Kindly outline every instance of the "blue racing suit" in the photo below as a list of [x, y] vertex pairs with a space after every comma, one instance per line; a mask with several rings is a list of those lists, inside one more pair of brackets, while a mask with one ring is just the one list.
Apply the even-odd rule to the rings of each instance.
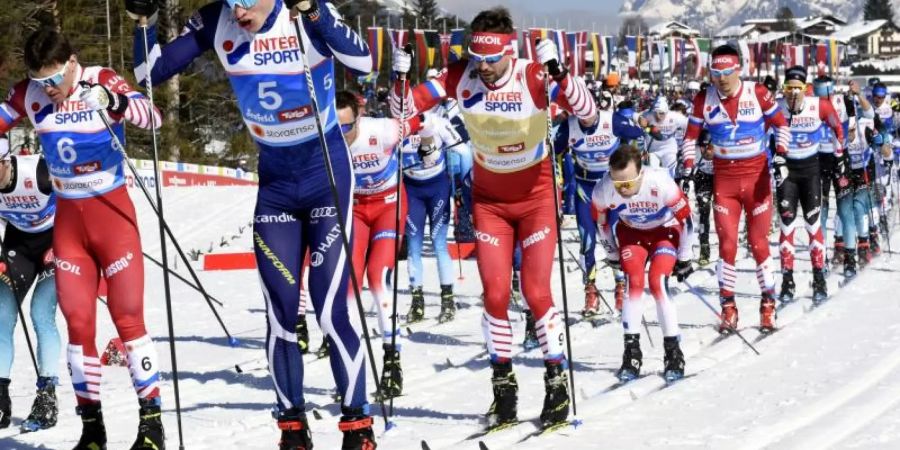
[[[273, 9], [260, 30], [254, 34], [241, 29], [225, 2], [216, 1], [203, 7], [190, 18], [181, 36], [160, 49], [155, 43], [150, 51], [150, 61], [145, 61], [141, 29], [135, 32], [135, 71], [139, 82], [145, 83], [148, 69], [155, 85], [184, 70], [193, 61], [210, 49], [216, 53], [234, 90], [240, 113], [259, 151], [259, 188], [255, 212], [253, 242], [266, 305], [267, 323], [266, 353], [277, 396], [277, 408], [283, 415], [304, 411], [303, 380], [304, 367], [294, 334], [300, 295], [300, 273], [304, 253], [310, 251], [309, 293], [320, 325], [330, 341], [332, 368], [345, 415], [368, 414], [365, 385], [366, 354], [349, 319], [346, 291], [351, 268], [342, 241], [337, 211], [341, 210], [347, 232], [351, 232], [353, 181], [350, 156], [337, 122], [335, 104], [334, 57], [355, 74], [371, 72], [369, 52], [364, 40], [342, 22], [330, 4], [323, 3], [317, 20], [302, 19], [304, 42], [316, 92], [323, 132], [334, 172], [339, 204], [335, 206], [314, 117], [295, 27], [282, 0], [275, 0]], [[148, 29], [150, 43], [157, 42], [155, 26]]]

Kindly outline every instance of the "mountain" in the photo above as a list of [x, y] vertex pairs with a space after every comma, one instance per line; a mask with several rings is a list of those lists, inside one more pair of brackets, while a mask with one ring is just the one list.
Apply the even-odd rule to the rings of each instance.
[[[620, 13], [624, 15], [639, 13], [649, 25], [664, 20], [678, 20], [704, 31], [713, 33], [727, 26], [738, 25], [745, 20], [757, 18], [774, 18], [777, 10], [786, 3], [782, 0], [624, 0]], [[789, 6], [796, 17], [827, 14], [836, 16], [851, 23], [862, 19], [865, 0], [807, 0], [803, 2], [789, 2]], [[900, 9], [900, 0], [893, 0], [895, 18]]]

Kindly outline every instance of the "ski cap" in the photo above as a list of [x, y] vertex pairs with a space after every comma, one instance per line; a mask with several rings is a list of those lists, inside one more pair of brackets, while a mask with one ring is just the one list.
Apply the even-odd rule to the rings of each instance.
[[880, 83], [875, 85], [872, 89], [872, 93], [873, 97], [886, 97], [887, 95], [887, 89], [885, 85]]
[[669, 106], [667, 101], [665, 97], [661, 96], [655, 100], [653, 107], [653, 111], [657, 113], [665, 113], [669, 112]]
[[426, 72], [425, 76], [426, 80], [429, 80], [438, 76], [439, 74], [438, 70], [434, 68], [429, 68]]
[[799, 81], [805, 85], [807, 78], [807, 72], [805, 68], [801, 66], [793, 66], [786, 71], [785, 78], [785, 85], [789, 81]]
[[687, 83], [687, 90], [692, 90], [699, 91], [700, 89], [700, 84], [697, 80], [692, 80]]

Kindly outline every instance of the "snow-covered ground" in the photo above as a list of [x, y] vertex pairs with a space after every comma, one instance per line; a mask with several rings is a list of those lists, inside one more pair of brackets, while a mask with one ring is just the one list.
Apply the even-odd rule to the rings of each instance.
[[[482, 439], [490, 449], [509, 448], [900, 448], [900, 302], [897, 257], [883, 256], [841, 292], [836, 274], [828, 280], [833, 299], [810, 311], [809, 264], [804, 245], [798, 245], [797, 282], [799, 301], [780, 311], [778, 332], [756, 344], [762, 356], [755, 355], [734, 336], [716, 343], [715, 316], [692, 294], [672, 283], [682, 329], [688, 378], [667, 389], [659, 376], [648, 376], [609, 393], [601, 392], [615, 383], [613, 373], [621, 361], [621, 327], [615, 322], [598, 327], [577, 320], [582, 303], [580, 274], [571, 260], [567, 277], [578, 412], [582, 427], [516, 444], [534, 425], [530, 423]], [[255, 271], [200, 272], [204, 287], [227, 306], [220, 309], [225, 324], [242, 344], [231, 349], [202, 296], [175, 279], [172, 286], [185, 444], [188, 449], [274, 449], [279, 435], [270, 413], [274, 400], [262, 350], [265, 328], [263, 301]], [[386, 434], [380, 418], [376, 426], [380, 449], [419, 449], [424, 438], [432, 448], [477, 448], [477, 441], [459, 442], [482, 427], [480, 421], [490, 402], [490, 370], [483, 349], [480, 324], [480, 283], [474, 261], [464, 261], [456, 290], [460, 307], [456, 321], [438, 326], [435, 320], [439, 302], [434, 258], [426, 258], [426, 322], [410, 327], [409, 342], [404, 343], [405, 395], [394, 400], [394, 428]], [[166, 214], [184, 249], [204, 248], [225, 236], [235, 250], [250, 248], [250, 231], [241, 228], [251, 221], [255, 188], [169, 188], [164, 191]], [[18, 344], [11, 388], [14, 418], [12, 428], [0, 431], [0, 449], [72, 448], [81, 430], [68, 374], [61, 374], [59, 424], [53, 429], [22, 435], [17, 428], [31, 404], [35, 379], [20, 331], [15, 332]], [[161, 271], [151, 263], [146, 264], [146, 317], [163, 365], [164, 420], [170, 449], [178, 446]], [[126, 368], [104, 367], [102, 397], [111, 450], [129, 447], [136, 432], [137, 406]], [[308, 410], [316, 410], [321, 419], [310, 418], [316, 448], [339, 449], [341, 437], [336, 425], [339, 409], [332, 401], [333, 381], [328, 363], [305, 356]], [[541, 350], [519, 350], [514, 359], [519, 383], [519, 419], [537, 418], [543, 398]], [[753, 342], [759, 335], [754, 264], [740, 251], [738, 290], [742, 332]], [[643, 336], [645, 374], [662, 370], [661, 335], [652, 301], [644, 301], [654, 348]], [[155, 219], [139, 191], [131, 191], [140, 215], [145, 252], [158, 258], [159, 245]], [[716, 300], [716, 284], [711, 265], [692, 276], [691, 281], [712, 303]], [[115, 332], [102, 306], [98, 322], [98, 345], [102, 348]], [[604, 268], [599, 274], [605, 298], [612, 301], [610, 272]], [[524, 324], [516, 308], [511, 311], [517, 341], [521, 340]], [[553, 278], [557, 303], [562, 310], [559, 272]], [[322, 335], [313, 324], [311, 347], [318, 347]], [[408, 310], [409, 294], [402, 290], [400, 312]], [[378, 341], [373, 343], [379, 368], [382, 355]], [[563, 235], [570, 239], [576, 232], [569, 228]], [[65, 340], [64, 320], [58, 319]], [[565, 242], [575, 252], [578, 244]]]

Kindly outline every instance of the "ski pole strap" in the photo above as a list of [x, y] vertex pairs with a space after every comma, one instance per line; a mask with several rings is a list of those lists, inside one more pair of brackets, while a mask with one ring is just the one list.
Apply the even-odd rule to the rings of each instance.
[[361, 419], [350, 421], [343, 422], [345, 421], [340, 422], [338, 426], [340, 431], [344, 432], [357, 430], [371, 427], [373, 423], [373, 419], [370, 417], [366, 417]]

